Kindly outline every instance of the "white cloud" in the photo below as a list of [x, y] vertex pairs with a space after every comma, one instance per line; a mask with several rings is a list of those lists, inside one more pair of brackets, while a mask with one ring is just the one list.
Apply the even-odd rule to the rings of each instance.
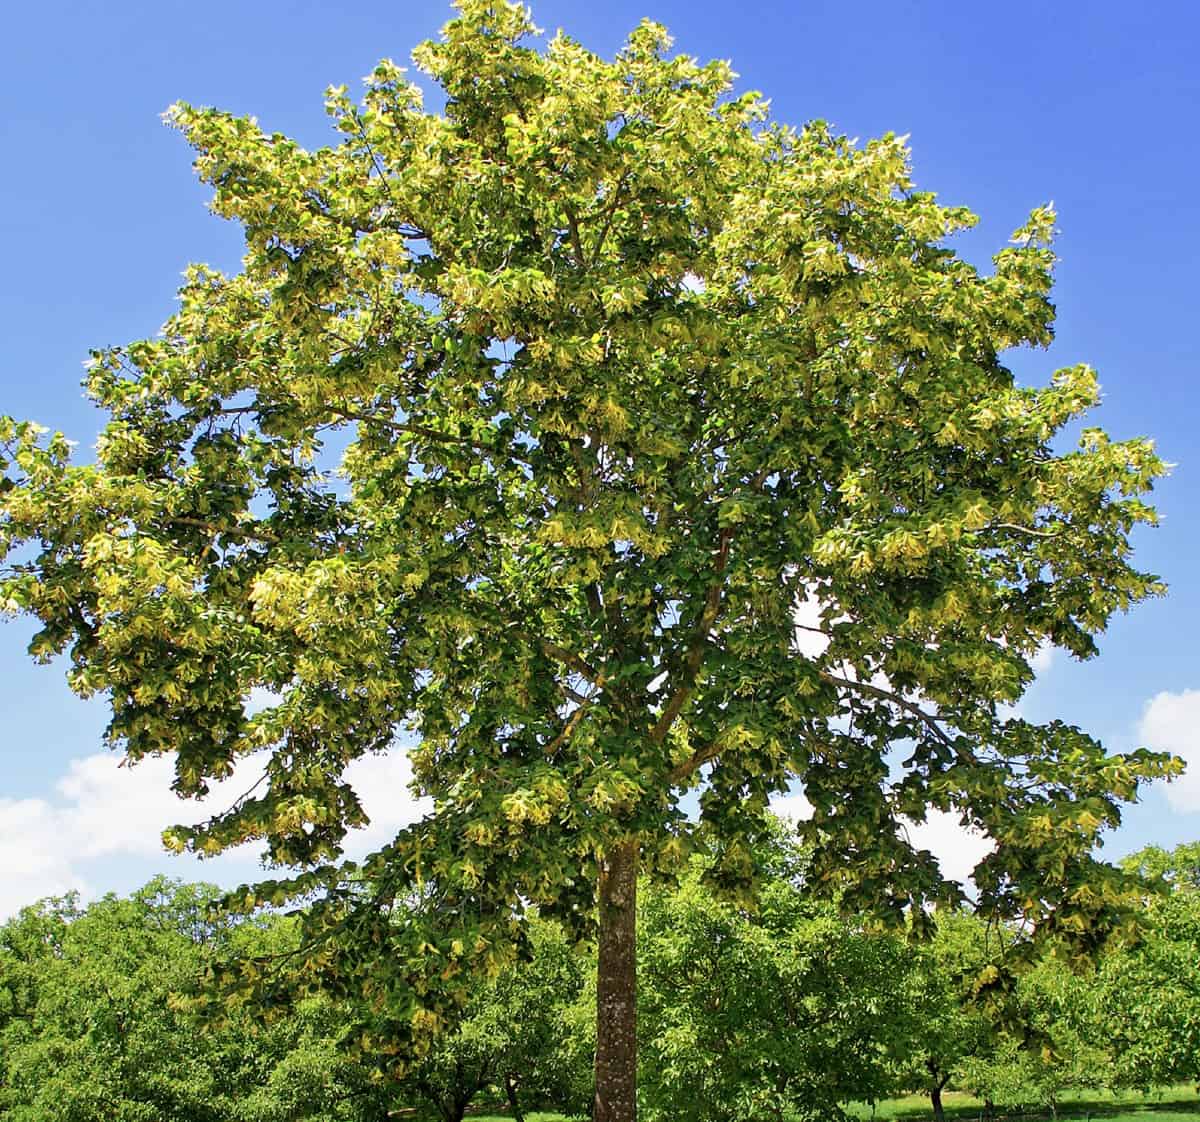
[[[836, 609], [840, 607], [830, 600], [822, 598], [820, 585], [810, 582], [805, 588], [803, 597], [798, 599], [793, 610], [794, 633], [793, 638], [793, 649], [803, 657], [817, 661], [826, 653], [831, 641], [826, 628], [834, 624], [848, 621], [850, 617]], [[846, 662], [831, 667], [852, 683], [860, 680], [855, 668]], [[891, 689], [887, 675], [877, 670], [869, 680], [869, 684], [879, 689]]]
[[173, 824], [196, 824], [227, 804], [248, 786], [246, 767], [223, 783], [215, 784], [207, 802], [180, 799], [170, 790], [174, 766], [168, 758], [147, 758], [135, 766], [120, 767], [116, 754], [99, 753], [70, 761], [51, 798], [0, 799], [0, 865], [6, 872], [0, 887], [0, 918], [42, 897], [76, 890], [86, 899], [109, 888], [104, 882], [118, 864], [130, 860], [145, 865], [145, 879], [159, 872], [208, 879], [240, 879], [255, 868], [257, 857], [246, 848], [213, 861], [170, 858], [161, 844], [161, 831]]
[[963, 826], [957, 813], [931, 809], [926, 812], [926, 820], [922, 823], [906, 822], [910, 843], [916, 848], [930, 851], [936, 858], [944, 876], [965, 885], [978, 862], [993, 850], [995, 844], [987, 835], [976, 829]]
[[822, 625], [822, 613], [826, 606], [816, 594], [815, 589], [810, 587], [807, 591], [805, 597], [797, 603], [793, 615], [795, 626], [795, 647], [799, 654], [810, 659], [818, 658], [826, 651], [830, 641], [827, 635], [821, 633]]
[[811, 817], [813, 810], [812, 805], [802, 792], [798, 792], [775, 797], [770, 800], [770, 810], [779, 817], [794, 821], [805, 820]]
[[[170, 790], [174, 762], [169, 758], [148, 758], [131, 767], [121, 767], [115, 754], [100, 753], [72, 760], [49, 798], [0, 799], [0, 920], [42, 897], [76, 890], [86, 899], [113, 888], [114, 878], [132, 862], [144, 881], [157, 873], [231, 884], [257, 877], [260, 853], [250, 845], [209, 860], [170, 856], [161, 845], [161, 831], [173, 824], [196, 824], [227, 807], [259, 778], [261, 760], [247, 759], [228, 780], [215, 784], [205, 801], [181, 800]], [[401, 826], [413, 821], [431, 808], [428, 800], [416, 800], [407, 789], [411, 776], [406, 750], [399, 748], [387, 754], [357, 760], [347, 770], [347, 778], [359, 794], [372, 823], [347, 837], [347, 855], [357, 859], [386, 843]]]
[[432, 800], [415, 798], [409, 789], [412, 774], [406, 749], [398, 746], [386, 754], [367, 756], [353, 762], [347, 769], [346, 778], [358, 795], [371, 821], [364, 829], [352, 832], [346, 840], [346, 853], [349, 858], [357, 860], [392, 840], [399, 829], [433, 810]]
[[[925, 822], [918, 824], [906, 819], [901, 820], [907, 832], [909, 840], [915, 848], [929, 850], [937, 859], [943, 873], [948, 878], [965, 885], [978, 862], [994, 849], [994, 842], [984, 834], [973, 828], [964, 827], [956, 813], [930, 809], [927, 813]], [[811, 818], [813, 807], [801, 791], [771, 799], [770, 809], [778, 816], [794, 822]]]
[[1174, 753], [1187, 763], [1187, 770], [1183, 776], [1167, 786], [1166, 792], [1169, 803], [1176, 810], [1187, 812], [1200, 811], [1200, 689], [1189, 689], [1178, 693], [1164, 691], [1157, 694], [1146, 703], [1138, 728], [1138, 738], [1147, 748]]
[[64, 894], [69, 891], [87, 891], [87, 886], [57, 845], [58, 825], [53, 808], [41, 799], [0, 799], [0, 867], [5, 871], [0, 883], [0, 921], [41, 896]]
[[116, 755], [98, 754], [70, 761], [67, 773], [55, 785], [65, 804], [53, 809], [64, 837], [73, 843], [72, 855], [86, 859], [122, 854], [151, 857], [162, 852], [161, 831], [174, 823], [191, 825], [202, 821], [210, 812], [236, 796], [234, 779], [213, 785], [213, 791], [206, 802], [179, 799], [169, 788], [174, 776], [173, 762], [165, 757], [148, 758], [133, 766], [120, 767]]
[[1055, 659], [1056, 649], [1048, 640], [1044, 640], [1030, 658], [1029, 664], [1034, 673], [1039, 675], [1049, 671]]

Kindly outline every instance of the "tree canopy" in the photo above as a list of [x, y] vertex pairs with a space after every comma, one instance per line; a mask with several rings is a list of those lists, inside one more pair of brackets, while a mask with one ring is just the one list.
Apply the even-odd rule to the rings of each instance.
[[802, 861], [782, 847], [777, 859], [768, 863], [757, 909], [752, 914], [718, 898], [703, 884], [702, 858], [696, 858], [676, 891], [647, 891], [639, 920], [639, 1030], [642, 1036], [640, 1105], [651, 1122], [734, 1122], [754, 1118], [838, 1119], [844, 1116], [838, 1104], [885, 1099], [898, 1084], [886, 1059], [913, 1051], [917, 1017], [923, 1012], [910, 994], [911, 955], [901, 939], [867, 934], [859, 923], [839, 917], [834, 904], [814, 901], [804, 887]]
[[1181, 843], [1169, 851], [1150, 845], [1127, 857], [1123, 864], [1148, 874], [1169, 891], [1149, 897], [1139, 940], [1129, 945], [1116, 948], [1101, 961], [1097, 998], [1103, 1029], [1098, 1038], [1115, 1050], [1116, 1081], [1128, 1086], [1147, 1087], [1162, 1083], [1200, 1080], [1200, 929], [1200, 842]]
[[[1071, 365], [1040, 386], [1017, 385], [1003, 352], [1051, 341], [1052, 211], [1038, 207], [984, 273], [947, 245], [975, 217], [914, 187], [905, 142], [891, 135], [858, 146], [819, 121], [797, 129], [775, 121], [758, 93], [734, 94], [731, 66], [671, 54], [665, 29], [644, 21], [610, 61], [561, 34], [540, 45], [526, 9], [496, 0], [461, 0], [457, 16], [413, 57], [446, 94], [439, 113], [391, 61], [374, 69], [360, 104], [339, 87], [326, 100], [339, 139], [312, 152], [247, 118], [178, 103], [167, 116], [193, 146], [216, 213], [244, 226], [246, 250], [240, 273], [193, 266], [160, 336], [94, 352], [86, 392], [110, 416], [91, 463], [71, 464], [67, 439], [22, 421], [0, 421], [0, 553], [9, 555], [0, 601], [41, 619], [33, 656], [69, 655], [72, 687], [111, 703], [108, 741], [131, 760], [171, 753], [180, 795], [199, 796], [247, 760], [263, 781], [204, 825], [170, 832], [173, 846], [205, 854], [256, 841], [288, 876], [244, 891], [245, 906], [316, 896], [298, 966], [329, 985], [407, 1011], [413, 1047], [439, 1022], [440, 1003], [466, 993], [467, 967], [503, 960], [527, 905], [587, 922], [599, 893], [602, 927], [631, 920], [636, 868], [673, 870], [692, 846], [689, 791], [721, 853], [711, 875], [735, 891], [753, 883], [749, 848], [770, 797], [800, 783], [814, 811], [798, 828], [812, 848], [812, 882], [893, 919], [962, 897], [903, 827], [937, 807], [986, 832], [997, 845], [975, 870], [979, 907], [996, 916], [1032, 915], [1046, 931], [1086, 944], [1119, 906], [1126, 881], [1091, 852], [1143, 780], [1172, 773], [1178, 763], [1143, 750], [1114, 756], [1078, 728], [1005, 715], [1032, 679], [1030, 657], [1046, 642], [1088, 658], [1111, 615], [1162, 589], [1130, 562], [1130, 530], [1155, 518], [1143, 497], [1164, 469], [1149, 443], [1085, 429], [1073, 452], [1060, 439], [1099, 398], [1094, 372]], [[415, 785], [436, 807], [354, 871], [339, 862], [344, 836], [366, 816], [343, 771], [354, 758], [392, 750], [399, 729], [412, 730]], [[436, 926], [393, 907], [414, 892], [434, 893]], [[249, 967], [237, 984], [260, 993], [269, 975]]]

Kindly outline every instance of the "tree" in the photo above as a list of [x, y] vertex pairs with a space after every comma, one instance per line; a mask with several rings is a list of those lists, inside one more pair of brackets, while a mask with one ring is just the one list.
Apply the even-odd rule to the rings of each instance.
[[[235, 1104], [232, 1116], [237, 1122], [385, 1122], [401, 1097], [396, 1082], [381, 1078], [371, 1065], [362, 1064], [340, 1044], [347, 1021], [347, 1003], [320, 993], [292, 994], [284, 1008], [275, 1010], [264, 1027], [254, 1011], [233, 1008], [217, 1019], [205, 1016], [213, 995], [201, 991], [190, 1003], [188, 1024], [207, 1031], [222, 1056], [230, 1058], [234, 1067], [228, 1092]], [[294, 952], [299, 944], [300, 928], [293, 918], [268, 913], [236, 926], [230, 954], [261, 959]]]
[[982, 920], [966, 912], [943, 909], [937, 913], [935, 934], [911, 953], [908, 973], [903, 977], [904, 1001], [910, 1013], [905, 1026], [909, 1035], [894, 1052], [895, 1077], [903, 1089], [928, 1095], [935, 1122], [945, 1122], [942, 1092], [956, 1079], [964, 1061], [987, 1058], [994, 1051], [998, 1036], [995, 1018], [984, 1002], [977, 1000], [983, 979], [1000, 978], [1005, 945], [1010, 942], [1001, 932], [990, 932]]
[[1177, 844], [1172, 850], [1168, 851], [1157, 845], [1149, 845], [1122, 859], [1119, 863], [1122, 868], [1146, 878], [1159, 887], [1175, 892], [1200, 890], [1200, 842]]
[[[112, 704], [108, 741], [131, 760], [171, 752], [180, 795], [198, 796], [240, 764], [262, 765], [263, 783], [204, 826], [172, 832], [174, 846], [206, 853], [257, 840], [285, 877], [242, 893], [246, 905], [315, 895], [295, 973], [407, 1015], [408, 1040], [378, 1041], [368, 1017], [355, 1037], [369, 1051], [425, 1048], [472, 972], [510, 956], [526, 905], [599, 924], [597, 1120], [635, 1116], [635, 923], [637, 870], [677, 865], [695, 829], [680, 800], [700, 788], [700, 819], [725, 842], [731, 882], [769, 796], [800, 782], [815, 811], [799, 829], [813, 847], [814, 882], [894, 918], [961, 895], [902, 828], [932, 807], [956, 812], [998, 843], [974, 873], [982, 908], [1001, 916], [1027, 910], [1047, 930], [1083, 942], [1116, 913], [1125, 880], [1090, 851], [1142, 782], [1178, 766], [1146, 751], [1111, 757], [1080, 729], [1001, 716], [1033, 678], [1028, 658], [1046, 642], [1086, 659], [1111, 615], [1162, 589], [1129, 562], [1129, 530], [1155, 518], [1142, 497], [1163, 469], [1147, 440], [1114, 441], [1090, 428], [1072, 453], [1052, 442], [1099, 398], [1087, 366], [1059, 370], [1042, 388], [1016, 386], [1002, 352], [1051, 340], [1052, 211], [1039, 207], [984, 275], [945, 244], [975, 218], [912, 187], [905, 144], [891, 135], [859, 147], [818, 121], [798, 131], [772, 121], [759, 95], [732, 95], [730, 66], [669, 55], [666, 31], [645, 21], [610, 62], [562, 35], [538, 47], [527, 11], [501, 0], [461, 0], [457, 17], [413, 56], [447, 96], [444, 114], [423, 110], [419, 92], [390, 61], [373, 71], [360, 106], [340, 87], [327, 100], [340, 140], [315, 152], [219, 110], [175, 105], [168, 118], [192, 142], [216, 212], [245, 226], [246, 256], [236, 276], [194, 266], [161, 336], [94, 353], [86, 391], [110, 416], [92, 464], [70, 465], [67, 440], [14, 420], [0, 427], [0, 547], [10, 558], [0, 603], [41, 619], [34, 657], [70, 653], [72, 687]], [[398, 727], [415, 730], [414, 781], [437, 808], [352, 872], [339, 863], [342, 839], [365, 815], [343, 772], [350, 760], [391, 749]], [[393, 900], [436, 883], [440, 925], [394, 918]], [[262, 995], [276, 975], [254, 963], [229, 985]], [[275, 704], [247, 710], [251, 691], [266, 691]]]
[[522, 1122], [530, 1105], [570, 1105], [561, 1064], [566, 1031], [564, 1015], [581, 994], [583, 961], [558, 925], [534, 918], [530, 920], [530, 958], [489, 979], [482, 979], [458, 1023], [406, 1076], [402, 1086], [433, 1106], [446, 1122], [460, 1122], [468, 1106], [482, 1092], [493, 1087], [506, 1102], [516, 1122]]
[[40, 902], [0, 927], [0, 1116], [16, 1122], [53, 1118], [74, 1122], [377, 1122], [385, 1116], [396, 1089], [372, 1080], [370, 1070], [350, 1061], [338, 1045], [342, 1010], [325, 996], [307, 997], [266, 1028], [234, 1012], [218, 1027], [200, 1023], [184, 1010], [207, 956], [234, 948], [256, 955], [297, 945], [294, 924], [277, 916], [234, 925], [212, 921], [211, 906], [220, 893], [210, 885], [186, 885], [158, 878], [126, 899], [108, 896], [81, 911], [74, 896]]
[[987, 1046], [963, 1057], [955, 1075], [956, 1082], [984, 1099], [990, 1114], [997, 1105], [1010, 1108], [1044, 1107], [1057, 1116], [1057, 1105], [1064, 1091], [1106, 1084], [1107, 1055], [1091, 1041], [1090, 1027], [1095, 996], [1092, 974], [1075, 969], [1057, 957], [1048, 954], [1017, 978], [1005, 1018], [992, 1023]]
[[1200, 959], [1200, 846], [1193, 842], [1181, 844], [1169, 852], [1151, 845], [1125, 859], [1125, 865], [1165, 882], [1169, 893], [1148, 898], [1141, 937], [1130, 945], [1115, 948], [1104, 956], [1100, 964], [1095, 1038], [1098, 1046], [1111, 1048], [1115, 1083], [1146, 1089], [1182, 1081], [1200, 1082], [1200, 977], [1195, 966]]
[[73, 893], [63, 897], [48, 898], [26, 907], [0, 927], [0, 1114], [6, 1117], [9, 1110], [22, 1104], [25, 1080], [14, 1057], [36, 1040], [40, 1030], [38, 1013], [49, 971], [63, 952], [63, 937], [69, 923], [79, 916], [78, 895]]
[[887, 1057], [912, 1042], [907, 948], [897, 939], [864, 931], [861, 925], [840, 918], [832, 904], [813, 901], [804, 888], [797, 861], [774, 861], [754, 913], [720, 900], [704, 882], [704, 862], [695, 858], [678, 890], [647, 889], [639, 922], [639, 1024], [642, 1029], [642, 1102], [650, 1119], [711, 1122], [790, 1118], [841, 1118], [840, 1104], [853, 1100], [879, 1101], [895, 1088]]
[[193, 985], [200, 968], [201, 946], [192, 936], [213, 934], [202, 918], [205, 900], [217, 896], [210, 887], [174, 885], [159, 879], [127, 900], [108, 896], [81, 913], [71, 897], [29, 908], [0, 929], [0, 968], [24, 993], [20, 1023], [0, 1028], [0, 1113], [15, 1120], [53, 1117], [75, 1122], [92, 1122], [100, 1119], [223, 1122], [231, 1117], [230, 1076], [232, 1059], [168, 1005], [170, 992]]

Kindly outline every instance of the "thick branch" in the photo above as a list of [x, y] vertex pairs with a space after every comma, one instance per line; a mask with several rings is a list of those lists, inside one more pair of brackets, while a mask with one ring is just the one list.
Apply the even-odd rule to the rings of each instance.
[[728, 527], [720, 531], [714, 567], [714, 578], [707, 592], [705, 604], [684, 660], [682, 679], [650, 733], [651, 741], [661, 743], [692, 692], [702, 662], [710, 631], [715, 623], [721, 607], [725, 571], [727, 567], [733, 535], [733, 529]]
[[570, 237], [576, 257], [578, 266], [582, 268], [587, 267], [580, 234], [578, 221], [569, 205], [565, 210]]
[[695, 751], [691, 757], [668, 773], [668, 781], [673, 785], [681, 783], [687, 779], [705, 764], [715, 759], [720, 753], [723, 747], [719, 742], [714, 740]]
[[591, 683], [601, 688], [605, 685], [606, 677], [602, 671], [598, 671], [579, 655], [546, 640], [541, 640], [541, 646], [546, 654], [574, 670]]

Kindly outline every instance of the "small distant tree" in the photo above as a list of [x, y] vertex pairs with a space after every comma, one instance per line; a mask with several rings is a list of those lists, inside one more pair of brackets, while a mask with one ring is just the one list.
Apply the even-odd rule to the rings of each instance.
[[1121, 867], [1150, 881], [1153, 887], [1165, 888], [1172, 892], [1200, 891], [1200, 842], [1179, 843], [1171, 850], [1155, 845], [1145, 846], [1119, 861]]
[[904, 1090], [928, 1095], [935, 1122], [944, 1122], [943, 1092], [961, 1076], [964, 1062], [988, 1059], [999, 1041], [994, 1007], [980, 997], [981, 988], [1000, 972], [1006, 940], [1002, 931], [989, 931], [985, 923], [966, 911], [942, 909], [937, 912], [935, 934], [929, 941], [908, 948], [907, 969], [902, 979], [908, 1015], [905, 1024], [906, 1033], [892, 1053], [896, 1083]]
[[429, 1054], [409, 1070], [399, 1086], [399, 1092], [433, 1106], [446, 1122], [460, 1122], [471, 1103], [484, 1091], [503, 1099], [516, 1122], [523, 1122], [527, 1111], [533, 1107], [571, 1105], [570, 1073], [561, 1067], [568, 1009], [579, 999], [583, 986], [584, 959], [557, 924], [531, 918], [529, 958], [502, 971], [496, 978], [481, 981], [457, 1024], [441, 1038]]
[[[1067, 1091], [1107, 1086], [1111, 1080], [1107, 1052], [1095, 1044], [1090, 1031], [1095, 1003], [1095, 972], [1093, 966], [1047, 953], [1032, 963], [1021, 963], [1019, 973], [1010, 974], [1001, 999], [975, 1005], [982, 1017], [980, 1046], [961, 1055], [953, 1075], [953, 1084], [984, 1099], [988, 1111], [1039, 1108], [1055, 1114], [1062, 1096]], [[985, 967], [984, 979], [997, 970], [1005, 970], [1003, 958], [995, 968]], [[1017, 957], [1028, 946], [1016, 943]]]
[[73, 897], [42, 901], [0, 926], [0, 1117], [13, 1122], [234, 1122], [379, 1122], [396, 1093], [337, 1045], [345, 1021], [337, 1004], [322, 995], [299, 1000], [265, 1027], [232, 1008], [218, 1025], [201, 1023], [184, 1009], [211, 954], [236, 953], [255, 957], [296, 948], [296, 924], [277, 916], [235, 925], [213, 918], [216, 888], [156, 879], [127, 898], [106, 897], [83, 909]]
[[230, 1074], [242, 1059], [223, 1056], [218, 1046], [170, 1006], [171, 990], [191, 987], [200, 973], [202, 950], [192, 936], [212, 933], [202, 925], [205, 906], [217, 897], [214, 889], [156, 881], [126, 900], [108, 896], [81, 911], [71, 898], [30, 907], [0, 929], [0, 986], [16, 993], [20, 1017], [0, 1031], [0, 1100], [5, 1118], [20, 1122], [56, 1117], [71, 1122], [98, 1122], [102, 1119], [154, 1119], [158, 1122], [224, 1122], [231, 1117]]
[[21, 1057], [34, 1047], [42, 1029], [39, 1006], [43, 996], [53, 985], [51, 976], [60, 957], [68, 924], [80, 914], [77, 893], [60, 897], [48, 898], [26, 907], [0, 926], [0, 1118], [24, 1106], [34, 1081], [27, 1077]]
[[[914, 187], [905, 144], [891, 135], [859, 146], [819, 122], [798, 130], [773, 120], [757, 93], [733, 94], [730, 65], [670, 55], [665, 29], [644, 21], [610, 61], [561, 34], [539, 47], [529, 12], [504, 0], [461, 0], [458, 15], [414, 57], [445, 94], [445, 112], [430, 112], [397, 65], [381, 63], [358, 106], [341, 87], [327, 97], [339, 141], [314, 151], [219, 110], [175, 105], [168, 118], [191, 141], [217, 213], [244, 225], [247, 253], [234, 276], [194, 266], [160, 336], [95, 352], [86, 391], [109, 418], [92, 464], [70, 465], [68, 440], [21, 421], [0, 421], [0, 605], [41, 619], [33, 656], [69, 653], [71, 686], [111, 704], [108, 742], [132, 759], [171, 753], [178, 793], [196, 797], [247, 760], [264, 782], [204, 826], [173, 831], [173, 845], [205, 854], [259, 841], [285, 877], [238, 894], [245, 906], [315, 897], [294, 974], [356, 998], [364, 1021], [348, 1036], [369, 1052], [396, 1045], [398, 1067], [431, 1044], [479, 970], [507, 960], [529, 904], [598, 927], [596, 1122], [631, 1122], [636, 1106], [635, 925], [638, 870], [679, 865], [695, 830], [680, 800], [700, 789], [700, 819], [733, 852], [748, 845], [769, 797], [801, 783], [814, 811], [800, 829], [813, 848], [813, 884], [895, 920], [962, 896], [902, 827], [937, 807], [996, 840], [974, 875], [982, 908], [1000, 917], [1021, 913], [1084, 946], [1118, 913], [1125, 880], [1091, 853], [1140, 784], [1177, 766], [1146, 751], [1113, 756], [1077, 728], [1004, 716], [1032, 679], [1030, 657], [1047, 642], [1087, 659], [1111, 616], [1162, 589], [1130, 563], [1129, 531], [1155, 518], [1143, 497], [1164, 468], [1148, 443], [1085, 429], [1075, 452], [1056, 442], [1099, 398], [1094, 372], [1072, 365], [1035, 387], [1016, 384], [1004, 352], [1052, 339], [1052, 211], [1039, 207], [983, 273], [947, 245], [975, 216]], [[352, 871], [340, 864], [343, 837], [366, 816], [343, 772], [355, 758], [391, 750], [400, 727], [415, 729], [414, 782], [437, 808]], [[438, 925], [397, 920], [397, 899], [433, 881], [444, 891]], [[251, 963], [228, 983], [270, 1004], [277, 975]], [[379, 1037], [373, 1009], [404, 1010], [402, 1039]]]
[[382, 1122], [401, 1100], [395, 1083], [380, 1077], [374, 1065], [364, 1065], [342, 1045], [346, 1010], [325, 995], [302, 998], [266, 1028], [252, 1032], [253, 1021], [242, 1015], [226, 1023], [220, 1031], [222, 1053], [236, 1056], [240, 1063], [234, 1088], [236, 1102], [231, 1113], [231, 1122]]
[[1095, 1031], [1097, 1044], [1111, 1049], [1113, 1076], [1119, 1085], [1143, 1088], [1186, 1081], [1200, 1084], [1200, 886], [1200, 843], [1185, 843], [1171, 851], [1149, 846], [1125, 860], [1128, 866], [1158, 879], [1166, 894], [1148, 896], [1141, 937], [1134, 944], [1115, 949], [1102, 960], [1099, 976], [1099, 996]]

